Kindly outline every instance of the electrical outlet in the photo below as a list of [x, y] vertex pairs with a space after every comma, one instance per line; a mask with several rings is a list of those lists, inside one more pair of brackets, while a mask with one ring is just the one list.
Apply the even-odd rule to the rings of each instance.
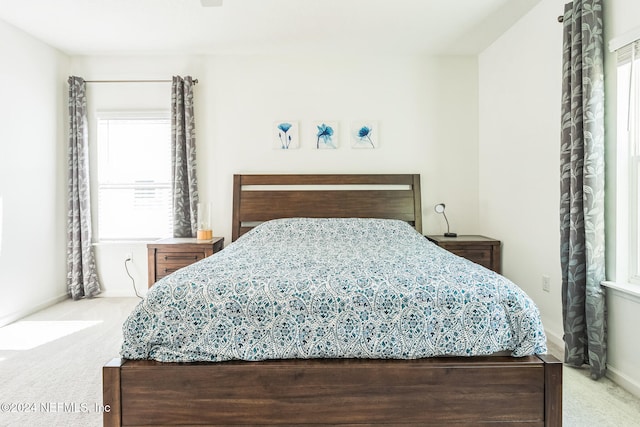
[[542, 290], [546, 292], [550, 292], [550, 277], [547, 275], [543, 275], [542, 278]]
[[133, 261], [132, 254], [131, 252], [127, 252], [129, 253], [125, 253], [124, 260], [125, 262], [129, 261]]

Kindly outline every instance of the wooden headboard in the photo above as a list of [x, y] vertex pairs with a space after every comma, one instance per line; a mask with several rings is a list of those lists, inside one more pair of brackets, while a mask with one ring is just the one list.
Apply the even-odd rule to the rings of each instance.
[[232, 242], [259, 223], [273, 219], [298, 217], [319, 218], [347, 218], [351, 217], [368, 218], [383, 218], [404, 220], [413, 225], [418, 232], [422, 232], [420, 174], [344, 174], [322, 175], [246, 175], [234, 174], [233, 199]]

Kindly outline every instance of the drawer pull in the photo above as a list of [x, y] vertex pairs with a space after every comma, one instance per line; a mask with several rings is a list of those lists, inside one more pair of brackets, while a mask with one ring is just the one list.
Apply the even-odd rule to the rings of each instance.
[[177, 268], [172, 269], [168, 268], [164, 268], [163, 271], [165, 274], [169, 274], [174, 272], [178, 270]]
[[193, 260], [196, 261], [198, 260], [198, 256], [197, 255], [189, 256], [179, 256], [181, 255], [175, 256], [171, 256], [165, 255], [164, 258], [165, 261], [174, 260], [184, 260], [189, 261]]

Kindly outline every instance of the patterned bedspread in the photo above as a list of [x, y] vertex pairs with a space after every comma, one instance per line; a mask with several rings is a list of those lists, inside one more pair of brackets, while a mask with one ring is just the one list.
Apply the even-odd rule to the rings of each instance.
[[128, 359], [153, 359], [165, 362], [281, 359], [292, 358], [397, 358], [408, 359], [448, 355], [466, 356], [487, 355], [506, 350], [514, 356], [546, 353], [546, 340], [537, 307], [523, 291], [507, 279], [485, 268], [450, 253], [430, 242], [406, 223], [394, 220], [358, 219], [314, 219], [297, 218], [270, 221], [255, 228], [221, 251], [158, 281], [123, 324], [124, 341], [120, 355]]

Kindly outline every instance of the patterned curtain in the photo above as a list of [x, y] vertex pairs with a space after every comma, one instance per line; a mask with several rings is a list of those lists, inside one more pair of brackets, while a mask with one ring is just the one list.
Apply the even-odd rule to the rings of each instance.
[[101, 292], [100, 285], [98, 281], [94, 254], [92, 244], [90, 201], [88, 139], [86, 97], [86, 83], [82, 78], [72, 76], [68, 78], [69, 88], [69, 130], [68, 153], [68, 208], [67, 231], [67, 284], [68, 292], [74, 300], [86, 297], [93, 297]]
[[195, 237], [197, 230], [197, 210], [198, 196], [196, 172], [196, 150], [195, 127], [193, 103], [193, 87], [195, 83], [191, 76], [184, 77], [174, 76], [172, 80], [172, 140], [171, 144], [172, 154], [173, 211], [173, 231], [174, 237]]
[[565, 351], [565, 363], [578, 367], [589, 363], [592, 379], [598, 379], [606, 373], [606, 317], [605, 294], [600, 284], [605, 278], [604, 209], [604, 93], [602, 0], [575, 0], [565, 6], [564, 20], [561, 158], [561, 197], [560, 210], [562, 293]]

